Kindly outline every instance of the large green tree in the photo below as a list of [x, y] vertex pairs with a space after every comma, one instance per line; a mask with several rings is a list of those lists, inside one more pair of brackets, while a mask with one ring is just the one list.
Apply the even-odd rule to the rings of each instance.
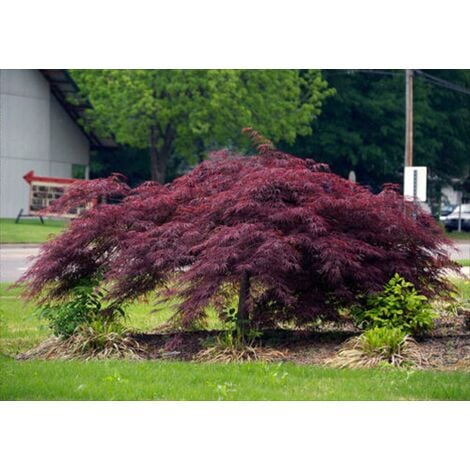
[[[322, 73], [330, 85], [335, 88], [336, 94], [325, 102], [320, 118], [312, 123], [312, 134], [298, 137], [294, 145], [282, 145], [285, 149], [298, 155], [310, 156], [330, 164], [334, 171], [347, 176], [350, 170], [355, 170], [359, 181], [378, 189], [383, 182], [402, 183], [405, 133], [405, 75], [403, 70], [385, 71], [364, 71], [326, 70]], [[463, 175], [468, 167], [470, 151], [470, 96], [429, 82], [424, 76], [417, 73], [414, 80], [414, 164], [428, 166], [431, 176], [431, 187], [438, 191], [438, 186], [444, 182]], [[470, 70], [428, 70], [427, 73], [470, 89]]]
[[88, 121], [99, 131], [113, 136], [120, 143], [138, 149], [147, 149], [150, 157], [151, 179], [162, 182], [166, 180], [168, 162], [172, 154], [176, 154], [195, 164], [201, 159], [206, 151], [221, 146], [242, 146], [241, 128], [253, 127], [275, 142], [282, 140], [288, 143], [293, 143], [297, 135], [308, 135], [312, 130], [311, 124], [320, 113], [323, 99], [332, 93], [323, 79], [320, 71], [276, 70], [72, 70], [72, 76], [94, 108], [87, 112]]

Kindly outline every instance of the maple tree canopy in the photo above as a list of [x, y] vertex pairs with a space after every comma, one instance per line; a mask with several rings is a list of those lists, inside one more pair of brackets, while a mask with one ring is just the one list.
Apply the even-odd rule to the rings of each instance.
[[328, 171], [328, 166], [277, 151], [268, 143], [259, 142], [259, 155], [241, 156], [225, 150], [216, 152], [189, 173], [166, 185], [148, 181], [134, 189], [129, 188], [119, 175], [74, 184], [52, 209], [56, 212], [97, 200], [103, 200], [72, 222], [66, 231], [42, 247], [40, 256], [21, 280], [28, 288], [29, 295], [43, 302], [61, 300], [84, 279], [94, 279], [108, 288], [110, 298], [126, 301], [154, 291], [165, 297], [178, 296], [181, 300], [177, 313], [186, 325], [205, 316], [205, 308], [212, 304], [219, 309], [241, 292], [246, 316], [253, 325], [272, 325], [280, 321], [292, 321], [302, 325], [318, 318], [338, 319], [338, 309], [361, 302], [363, 296], [380, 290], [396, 272], [413, 283], [420, 292], [430, 297], [443, 294], [451, 288], [442, 274], [444, 269], [457, 269], [446, 253], [449, 243], [431, 216], [405, 201], [393, 187], [387, 186], [378, 194]]

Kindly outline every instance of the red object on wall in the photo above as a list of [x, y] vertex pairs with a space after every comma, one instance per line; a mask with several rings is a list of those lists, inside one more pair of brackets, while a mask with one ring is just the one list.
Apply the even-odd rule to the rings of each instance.
[[[23, 176], [24, 180], [29, 184], [30, 188], [28, 215], [32, 216], [36, 215], [40, 216], [45, 214], [51, 204], [62, 196], [69, 187], [80, 180], [72, 178], [48, 177], [34, 175], [34, 171], [30, 171]], [[76, 217], [85, 207], [72, 210], [64, 214], [54, 214], [48, 211], [48, 215], [70, 218]]]
[[34, 175], [34, 171], [30, 171], [24, 175], [23, 178], [30, 186], [34, 182], [55, 183], [59, 185], [71, 184], [80, 180], [71, 178], [43, 177]]

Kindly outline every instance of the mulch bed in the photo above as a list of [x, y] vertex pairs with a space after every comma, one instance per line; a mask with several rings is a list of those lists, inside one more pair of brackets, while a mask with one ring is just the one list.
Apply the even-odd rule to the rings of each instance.
[[[131, 334], [123, 339], [132, 346], [127, 355], [118, 348], [122, 354], [111, 354], [117, 346], [110, 340], [109, 356], [100, 352], [81, 355], [74, 354], [66, 344], [70, 339], [65, 342], [52, 337], [28, 352], [18, 355], [16, 359], [55, 359], [59, 357], [66, 359], [78, 358], [91, 359], [118, 357], [134, 359], [172, 360], [214, 362], [210, 354], [217, 342], [223, 332], [219, 331], [200, 331], [178, 332], [158, 331], [153, 333]], [[344, 342], [356, 335], [361, 332], [350, 324], [327, 324], [315, 329], [285, 329], [265, 330], [250, 350], [254, 359], [273, 361], [288, 361], [296, 363], [324, 366], [337, 356]], [[470, 331], [461, 315], [442, 317], [438, 320], [435, 329], [429, 334], [421, 338], [416, 338], [419, 354], [426, 369], [470, 371]]]
[[[324, 365], [337, 354], [343, 342], [360, 332], [351, 326], [343, 326], [341, 329], [332, 325], [321, 329], [311, 330], [291, 330], [281, 329], [264, 331], [260, 342], [261, 346], [284, 352], [284, 360], [301, 364]], [[470, 331], [466, 330], [462, 320], [454, 318], [440, 320], [436, 328], [430, 335], [417, 339], [420, 351], [426, 357], [429, 369], [448, 370], [458, 369], [470, 371]], [[133, 336], [143, 347], [147, 351], [146, 358], [151, 359], [179, 360], [190, 361], [195, 360], [197, 355], [215, 341], [220, 331], [196, 331], [194, 332], [172, 333], [138, 334]]]

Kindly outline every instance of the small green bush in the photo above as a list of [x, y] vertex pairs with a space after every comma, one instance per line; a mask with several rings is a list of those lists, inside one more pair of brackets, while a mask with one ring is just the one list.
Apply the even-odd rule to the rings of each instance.
[[262, 336], [262, 332], [249, 324], [246, 329], [245, 337], [242, 337], [242, 333], [240, 330], [237, 320], [237, 312], [238, 296], [233, 296], [227, 304], [223, 306], [218, 316], [226, 323], [226, 329], [218, 338], [220, 345], [229, 348], [233, 347], [237, 348], [241, 347], [242, 348], [247, 345], [253, 345], [256, 341], [256, 340]]
[[396, 273], [391, 280], [387, 283], [384, 289], [381, 293], [370, 296], [367, 300], [365, 309], [357, 308], [353, 309], [352, 313], [356, 323], [360, 328], [369, 329], [375, 327], [396, 328], [400, 328], [406, 333], [417, 335], [422, 334], [430, 330], [433, 326], [433, 321], [437, 316], [429, 304], [428, 300], [425, 296], [418, 293], [413, 284], [407, 281]]
[[126, 315], [120, 304], [116, 303], [107, 304], [104, 300], [105, 292], [97, 289], [93, 283], [89, 282], [80, 286], [75, 287], [71, 292], [69, 299], [59, 303], [47, 304], [38, 312], [40, 317], [48, 321], [51, 329], [56, 336], [64, 338], [68, 338], [74, 334], [78, 328], [84, 325], [92, 325], [95, 329], [100, 327], [106, 329], [106, 325], [111, 324], [118, 324], [118, 320]]

